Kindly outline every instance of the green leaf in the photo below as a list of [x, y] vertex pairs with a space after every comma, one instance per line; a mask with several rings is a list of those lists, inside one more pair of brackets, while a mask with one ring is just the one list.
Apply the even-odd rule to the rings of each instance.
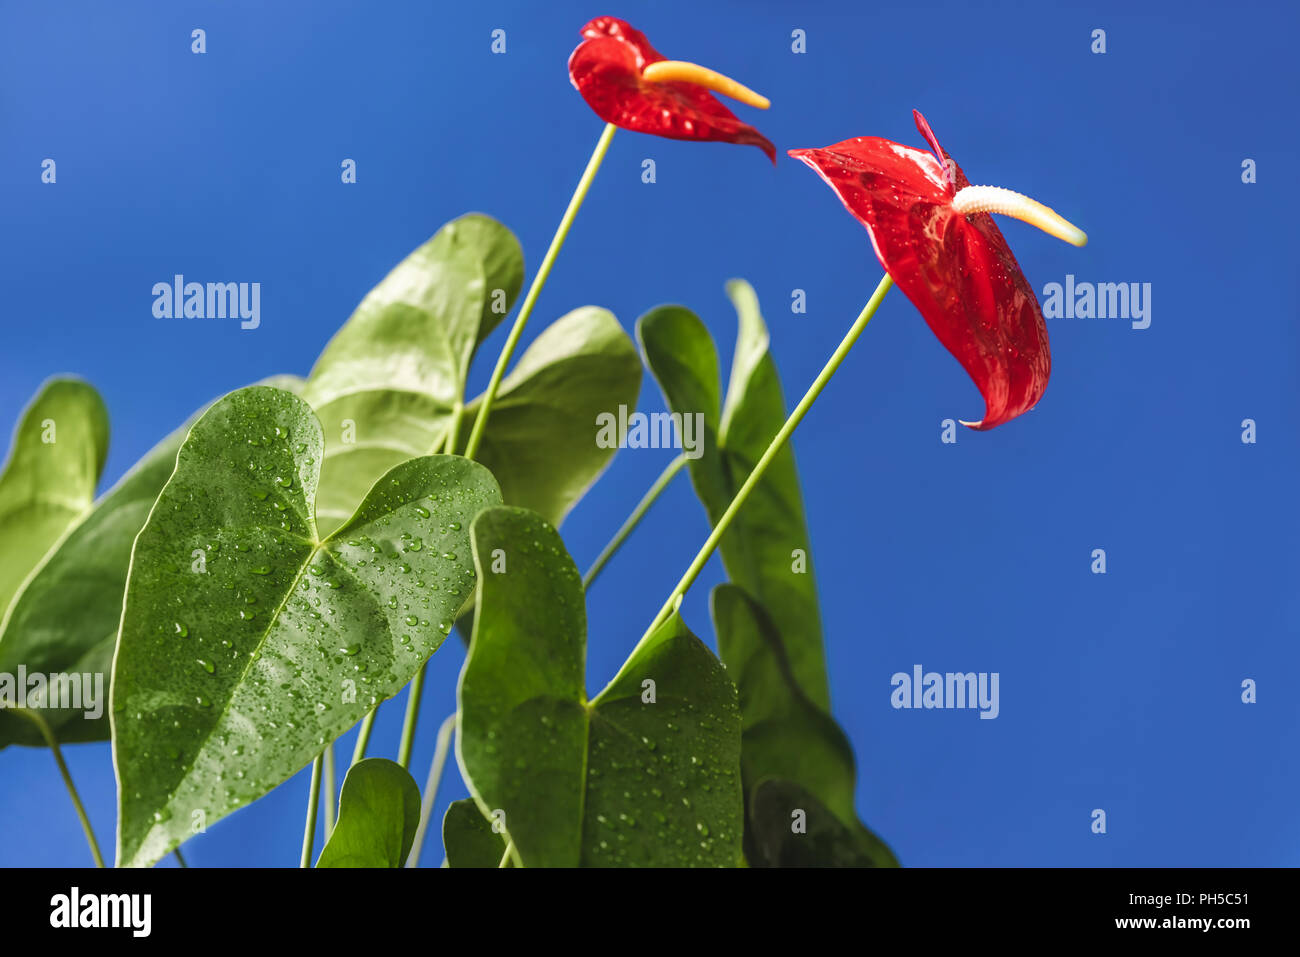
[[317, 868], [399, 868], [404, 866], [418, 828], [421, 809], [419, 787], [405, 768], [395, 762], [382, 758], [367, 758], [348, 769], [340, 796], [338, 821], [316, 864]]
[[[493, 405], [476, 460], [487, 466], [500, 481], [504, 502], [537, 512], [557, 527], [611, 460], [616, 448], [598, 446], [596, 420], [603, 411], [617, 415], [620, 404], [634, 410], [640, 389], [641, 365], [636, 349], [612, 313], [596, 307], [583, 307], [566, 314], [542, 332], [524, 353], [513, 371], [504, 379]], [[464, 409], [457, 450], [463, 451], [482, 400], [477, 398]]]
[[[779, 779], [787, 786], [806, 790], [820, 809], [839, 821], [838, 831], [820, 821], [818, 848], [838, 833], [851, 845], [852, 856], [878, 866], [898, 865], [890, 849], [858, 821], [854, 804], [856, 772], [852, 746], [836, 722], [801, 690], [791, 672], [781, 637], [770, 614], [736, 585], [723, 584], [712, 593], [712, 609], [720, 653], [738, 687], [743, 724], [741, 767], [751, 815], [746, 850], [754, 864], [754, 853], [765, 854], [767, 846], [790, 830], [789, 808], [803, 807], [814, 818], [806, 803], [790, 805], [783, 816], [760, 819], [755, 814], [758, 784], [769, 779]], [[820, 862], [832, 866], [849, 851], [837, 851]], [[779, 834], [773, 835], [764, 829], [777, 818]], [[801, 843], [801, 861], [811, 852]]]
[[[87, 718], [87, 708], [45, 708], [41, 714], [65, 743], [108, 739], [107, 682], [111, 671], [133, 542], [175, 466], [177, 452], [198, 413], [149, 452], [50, 550], [17, 594], [0, 626], [0, 673], [14, 674], [22, 664], [30, 674], [81, 674], [83, 686], [103, 674], [105, 696], [100, 701], [102, 713], [96, 718]], [[0, 749], [10, 744], [43, 745], [45, 741], [30, 724], [0, 712]], [[292, 376], [278, 376], [265, 383], [295, 391], [302, 381]]]
[[754, 788], [749, 808], [759, 859], [769, 867], [865, 867], [897, 865], [888, 849], [867, 832], [866, 839], [858, 829], [847, 826], [809, 792], [793, 782], [770, 778], [762, 781]]
[[479, 610], [459, 690], [458, 760], [479, 809], [485, 815], [503, 814], [505, 828], [525, 866], [733, 866], [739, 863], [743, 816], [739, 769], [740, 721], [734, 686], [713, 654], [674, 615], [637, 648], [607, 688], [589, 702], [585, 690], [586, 615], [580, 577], [557, 532], [537, 514], [514, 508], [495, 508], [478, 515], [472, 530]]
[[493, 831], [491, 822], [482, 815], [472, 798], [454, 801], [448, 808], [443, 821], [443, 837], [447, 866], [453, 868], [498, 868], [505, 852], [506, 842], [501, 835]]
[[[704, 413], [705, 430], [702, 456], [689, 462], [692, 481], [712, 524], [716, 524], [787, 417], [777, 370], [768, 350], [768, 335], [752, 287], [735, 279], [726, 286], [739, 315], [739, 333], [725, 402], [720, 403], [719, 362], [709, 331], [696, 315], [679, 306], [658, 307], [638, 320], [637, 331], [647, 363], [659, 383], [671, 411], [684, 414]], [[810, 556], [811, 552], [794, 454], [788, 445], [778, 454], [719, 545], [727, 576], [770, 609], [785, 643], [792, 673], [803, 692], [823, 710], [829, 710], [829, 693], [819, 607]]]
[[[116, 485], [46, 558], [16, 597], [0, 630], [0, 673], [14, 673], [21, 663], [29, 673], [82, 675], [83, 686], [88, 676], [103, 675], [106, 693], [120, 618], [132, 544], [174, 466], [175, 457], [187, 430], [183, 428], [165, 439]], [[88, 721], [85, 709], [46, 708], [42, 714], [64, 742], [108, 739], [107, 697], [100, 699], [102, 714]], [[26, 723], [0, 713], [0, 747], [13, 743], [36, 745], [44, 740]]]
[[24, 580], [65, 530], [90, 508], [107, 453], [109, 430], [107, 411], [97, 392], [88, 384], [77, 379], [59, 378], [48, 381], [23, 413], [12, 442], [10, 454], [0, 480], [0, 573], [0, 613], [1, 617]]
[[[472, 214], [453, 221], [413, 253], [367, 296], [319, 358], [303, 395], [319, 414], [327, 441], [318, 504], [320, 528], [326, 533], [349, 516], [369, 487], [384, 471], [411, 457], [441, 450], [455, 429], [454, 451], [465, 448], [478, 402], [464, 404], [466, 382], [475, 348], [507, 312], [522, 283], [522, 254], [514, 237], [504, 226], [484, 216]], [[608, 463], [614, 451], [594, 444], [596, 415], [637, 401], [641, 368], [634, 347], [611, 313], [589, 307], [567, 314], [542, 333], [524, 354], [496, 398], [479, 458], [496, 476], [509, 503], [533, 507], [557, 524]]]
[[151, 865], [190, 835], [197, 814], [207, 825], [254, 800], [292, 775], [378, 703], [400, 690], [441, 643], [474, 584], [467, 529], [477, 512], [500, 501], [498, 488], [486, 468], [456, 456], [428, 456], [403, 462], [375, 484], [353, 517], [329, 537], [319, 537], [313, 515], [323, 443], [319, 423], [306, 403], [284, 390], [252, 386], [221, 399], [195, 424], [179, 451], [176, 467], [135, 542], [113, 675], [112, 720], [120, 805], [117, 861], [122, 865]]

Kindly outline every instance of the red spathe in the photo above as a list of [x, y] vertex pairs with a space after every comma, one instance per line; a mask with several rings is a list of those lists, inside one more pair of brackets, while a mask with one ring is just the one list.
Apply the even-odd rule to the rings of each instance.
[[981, 421], [967, 424], [976, 429], [991, 429], [1033, 408], [1046, 390], [1051, 364], [1046, 326], [1038, 301], [990, 213], [961, 214], [951, 207], [955, 192], [970, 184], [960, 168], [942, 148], [920, 113], [913, 111], [917, 126], [935, 152], [931, 153], [877, 137], [859, 137], [823, 148], [793, 150], [789, 153], [813, 168], [836, 193], [852, 215], [867, 228], [879, 260], [898, 286], [920, 312], [934, 334], [966, 370], [982, 394], [987, 408]]
[[704, 88], [688, 82], [648, 82], [641, 75], [646, 65], [664, 60], [641, 32], [615, 17], [597, 17], [583, 28], [584, 41], [573, 51], [568, 64], [571, 82], [601, 119], [625, 129], [681, 140], [716, 141], [759, 146], [775, 164], [775, 146], [753, 127], [740, 120]]

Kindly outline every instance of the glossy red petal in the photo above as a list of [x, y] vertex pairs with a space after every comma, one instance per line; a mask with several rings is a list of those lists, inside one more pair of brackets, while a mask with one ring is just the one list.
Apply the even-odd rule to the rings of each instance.
[[586, 39], [575, 49], [569, 60], [570, 81], [600, 118], [622, 128], [680, 140], [718, 141], [757, 146], [775, 163], [775, 146], [752, 126], [741, 121], [707, 90], [693, 84], [680, 82], [652, 83], [643, 81], [641, 74], [645, 66], [664, 59], [640, 32], [614, 17], [600, 17], [588, 23], [581, 32]]
[[986, 404], [985, 415], [970, 427], [989, 430], [1031, 409], [1043, 395], [1050, 373], [1050, 355], [1046, 326], [1036, 298], [999, 229], [988, 213], [961, 215], [950, 207], [953, 194], [970, 183], [945, 150], [942, 155], [951, 165], [954, 182], [950, 184], [938, 159], [929, 153], [880, 138], [861, 137], [820, 149], [790, 150], [790, 154], [814, 169], [867, 229], [882, 265], [919, 311], [940, 342], [960, 362], [980, 390]]

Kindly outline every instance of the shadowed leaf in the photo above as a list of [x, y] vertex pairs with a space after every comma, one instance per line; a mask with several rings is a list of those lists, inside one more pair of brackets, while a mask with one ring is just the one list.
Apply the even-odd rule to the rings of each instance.
[[809, 792], [792, 782], [776, 779], [764, 779], [753, 789], [749, 810], [759, 862], [771, 867], [870, 867], [896, 863], [890, 854], [888, 861], [881, 861], [882, 845], [864, 837], [857, 829], [847, 826]]
[[398, 868], [403, 866], [410, 851], [418, 826], [421, 808], [419, 788], [405, 768], [395, 762], [381, 758], [367, 758], [348, 769], [340, 795], [338, 820], [316, 864], [317, 868]]
[[[791, 674], [781, 637], [767, 611], [736, 585], [724, 584], [713, 590], [712, 607], [720, 654], [728, 664], [728, 674], [737, 682], [743, 722], [741, 769], [751, 815], [756, 806], [758, 782], [777, 778], [790, 788], [802, 788], [818, 801], [818, 807], [838, 819], [839, 830], [820, 822], [818, 848], [838, 834], [851, 844], [852, 854], [880, 867], [898, 865], [890, 849], [858, 821], [854, 804], [856, 773], [852, 747], [837, 723], [802, 692]], [[752, 861], [774, 837], [763, 830], [770, 824], [751, 816], [745, 850]], [[808, 858], [813, 842], [801, 842], [799, 853]], [[832, 854], [819, 863], [830, 866], [839, 858]], [[789, 814], [778, 823], [788, 830]]]
[[454, 802], [449, 806], [443, 821], [443, 837], [447, 866], [453, 868], [498, 868], [507, 846], [501, 835], [493, 831], [491, 822], [482, 815], [473, 799], [463, 799]]

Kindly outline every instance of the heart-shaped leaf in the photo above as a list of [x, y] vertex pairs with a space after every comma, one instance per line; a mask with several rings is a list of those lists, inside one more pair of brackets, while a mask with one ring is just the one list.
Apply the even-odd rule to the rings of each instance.
[[418, 828], [421, 809], [419, 787], [405, 768], [395, 762], [381, 758], [367, 758], [348, 769], [340, 795], [338, 820], [316, 864], [317, 868], [398, 868], [404, 866]]
[[[479, 405], [465, 402], [465, 387], [475, 347], [504, 316], [519, 289], [524, 265], [518, 243], [504, 226], [484, 216], [472, 214], [453, 221], [401, 263], [366, 298], [320, 356], [303, 393], [322, 421], [326, 445], [318, 504], [318, 522], [325, 533], [347, 518], [379, 475], [403, 460], [441, 450], [454, 437], [450, 451], [463, 450]], [[558, 523], [609, 461], [615, 449], [599, 447], [594, 440], [596, 415], [637, 401], [641, 368], [634, 347], [610, 312], [588, 307], [565, 315], [537, 338], [502, 385], [476, 458], [496, 475], [508, 502], [534, 508]]]
[[[741, 769], [751, 815], [745, 848], [752, 863], [778, 863], [778, 858], [765, 857], [768, 846], [783, 847], [793, 809], [803, 809], [809, 814], [808, 835], [817, 824], [819, 840], [798, 843], [800, 860], [809, 860], [812, 847], [824, 848], [836, 834], [849, 844], [819, 862], [827, 867], [851, 858], [879, 866], [898, 865], [890, 849], [858, 820], [854, 804], [856, 772], [852, 746], [836, 722], [804, 694], [792, 675], [782, 639], [767, 611], [736, 585], [726, 584], [713, 590], [712, 609], [720, 653], [738, 687], [743, 723]], [[783, 800], [796, 788], [808, 792], [820, 812], [832, 814], [840, 824], [837, 830], [815, 815], [807, 802], [791, 804], [781, 813], [761, 819], [751, 816], [758, 803], [757, 785], [768, 779], [779, 779], [786, 788], [778, 792]], [[776, 826], [775, 834], [764, 830]]]
[[739, 768], [740, 722], [735, 689], [717, 659], [674, 615], [637, 648], [611, 683], [589, 702], [585, 690], [586, 617], [581, 579], [556, 530], [537, 514], [518, 508], [493, 508], [478, 515], [471, 536], [478, 578], [477, 618], [459, 689], [458, 760], [481, 813], [501, 819], [524, 866], [735, 866], [740, 860], [743, 814]]
[[319, 537], [313, 511], [323, 444], [319, 423], [306, 403], [284, 390], [252, 386], [221, 399], [194, 425], [178, 453], [176, 467], [134, 544], [113, 678], [112, 723], [119, 792], [118, 862], [122, 865], [150, 865], [193, 833], [196, 820], [208, 824], [254, 800], [292, 775], [379, 702], [400, 690], [441, 643], [474, 586], [467, 528], [480, 509], [500, 502], [498, 486], [484, 467], [455, 456], [428, 456], [403, 462], [376, 482], [353, 517], [330, 536]]
[[448, 808], [443, 820], [443, 837], [447, 866], [453, 868], [499, 868], [507, 845], [501, 835], [494, 832], [490, 821], [484, 817], [472, 799], [454, 801]]
[[[726, 286], [739, 315], [739, 332], [725, 403], [721, 403], [717, 353], [707, 328], [694, 313], [676, 305], [654, 309], [638, 321], [637, 329], [647, 363], [657, 379], [670, 409], [681, 414], [703, 413], [705, 430], [702, 456], [689, 462], [692, 481], [712, 524], [716, 524], [787, 417], [778, 374], [768, 349], [768, 333], [751, 286], [735, 279]], [[819, 608], [801, 492], [793, 451], [788, 445], [778, 454], [719, 544], [728, 577], [769, 608], [786, 645], [791, 672], [803, 692], [823, 710], [829, 709], [829, 693]]]
[[59, 378], [47, 381], [24, 412], [14, 435], [8, 460], [0, 479], [0, 586], [0, 618], [24, 580], [64, 532], [90, 508], [107, 453], [109, 433], [108, 415], [101, 398], [91, 385], [77, 379]]
[[[46, 707], [41, 714], [64, 743], [108, 739], [107, 684], [112, 667], [132, 546], [158, 495], [174, 469], [177, 452], [198, 413], [138, 461], [51, 550], [17, 593], [0, 627], [0, 673], [16, 673], [20, 664], [30, 673], [81, 675], [82, 690], [102, 679], [105, 693], [94, 709]], [[31, 724], [0, 712], [0, 748], [12, 743], [41, 746], [45, 741]], [[302, 381], [293, 376], [277, 376], [264, 383], [296, 392]]]

